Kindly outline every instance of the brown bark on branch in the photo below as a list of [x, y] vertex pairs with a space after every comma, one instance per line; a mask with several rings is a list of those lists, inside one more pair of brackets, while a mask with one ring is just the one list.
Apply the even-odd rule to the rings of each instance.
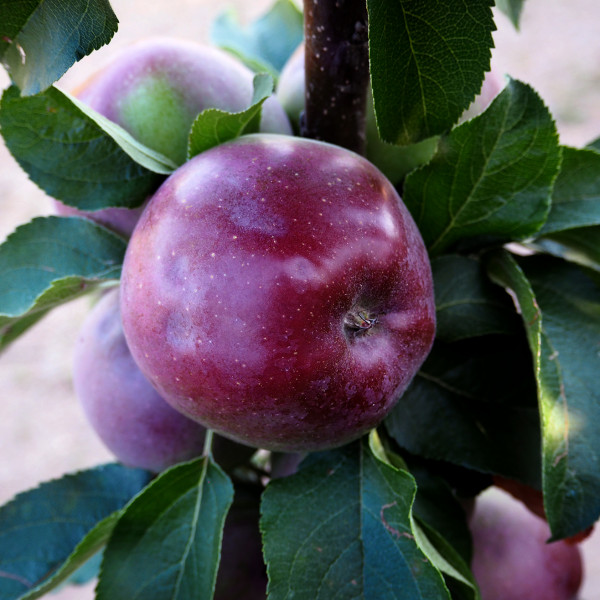
[[304, 0], [305, 38], [305, 68], [306, 86], [305, 109], [301, 124], [301, 132], [303, 136], [333, 143], [363, 154], [365, 149], [365, 116], [367, 92], [369, 81], [367, 14], [366, 0]]

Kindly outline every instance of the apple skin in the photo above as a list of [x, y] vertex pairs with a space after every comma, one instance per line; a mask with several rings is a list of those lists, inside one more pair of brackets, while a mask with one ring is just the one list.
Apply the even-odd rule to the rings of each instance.
[[[365, 158], [337, 146], [296, 137], [260, 134], [242, 137], [198, 155], [171, 175], [153, 196], [132, 235], [123, 265], [121, 304], [124, 328], [130, 349], [142, 371], [170, 404], [191, 418], [232, 439], [258, 447], [287, 452], [315, 450], [341, 445], [357, 438], [380, 423], [408, 385], [431, 348], [435, 330], [435, 311], [431, 271], [426, 250], [416, 225], [390, 182]], [[359, 314], [378, 321], [367, 327], [358, 327]]]
[[[518, 481], [498, 475], [493, 476], [494, 485], [507, 492], [516, 499], [522, 502], [532, 513], [545, 520], [546, 518], [542, 491]], [[576, 544], [581, 542], [591, 535], [595, 527], [593, 525], [566, 539], [565, 537], [565, 542], [572, 544]]]
[[[86, 104], [107, 118], [120, 125], [145, 145], [167, 156], [180, 165], [186, 160], [187, 141], [190, 128], [198, 113], [211, 107], [236, 112], [250, 106], [253, 90], [253, 73], [230, 55], [218, 49], [188, 41], [171, 38], [152, 38], [132, 45], [124, 50], [109, 64], [78, 87], [73, 93]], [[57, 214], [64, 216], [80, 216], [88, 218], [128, 238], [145, 205], [135, 209], [111, 208], [94, 211], [81, 211], [54, 199], [54, 207]], [[289, 119], [276, 97], [272, 95], [263, 105], [261, 131], [288, 134], [292, 132]]]
[[[367, 95], [366, 120], [366, 157], [386, 175], [394, 185], [398, 185], [409, 172], [429, 162], [435, 153], [439, 137], [435, 136], [410, 145], [399, 146], [385, 142], [380, 138], [376, 122], [372, 94]], [[276, 93], [295, 130], [299, 131], [299, 120], [304, 107], [305, 82], [304, 59], [304, 44], [302, 43], [294, 52], [288, 60], [281, 72]], [[502, 88], [498, 75], [493, 70], [486, 74], [480, 93], [458, 121], [462, 122], [483, 112]]]
[[497, 488], [490, 488], [477, 498], [475, 510], [470, 522], [470, 527], [473, 539], [473, 550], [472, 571], [480, 587], [482, 600], [530, 600], [536, 598], [547, 600], [574, 600], [581, 585], [583, 571], [581, 554], [578, 546], [561, 541], [546, 543], [552, 534], [545, 520], [533, 514], [520, 502]]
[[53, 199], [53, 203], [56, 214], [68, 217], [73, 216], [87, 218], [110, 229], [116, 233], [126, 238], [129, 238], [145, 206], [145, 203], [138, 208], [132, 209], [116, 207], [103, 209], [96, 211], [82, 211], [74, 207], [65, 204], [57, 200]]
[[[190, 128], [197, 115], [205, 109], [216, 108], [236, 113], [250, 106], [253, 94], [253, 72], [233, 57], [220, 49], [180, 39], [158, 37], [138, 42], [123, 50], [112, 62], [86, 82], [76, 92], [77, 97], [101, 114], [124, 128], [142, 143], [181, 164], [187, 159], [187, 141]], [[276, 97], [272, 95], [263, 105], [260, 130], [264, 132], [290, 134], [291, 126], [286, 114]]]
[[[73, 375], [74, 387], [88, 421], [109, 450], [124, 464], [159, 472], [173, 464], [202, 455], [206, 429], [175, 410], [160, 397], [136, 365], [127, 346], [121, 324], [118, 293], [116, 288], [105, 293], [86, 318], [80, 331], [74, 354]], [[216, 436], [213, 440], [213, 453], [217, 462], [227, 469], [248, 459], [253, 450]]]

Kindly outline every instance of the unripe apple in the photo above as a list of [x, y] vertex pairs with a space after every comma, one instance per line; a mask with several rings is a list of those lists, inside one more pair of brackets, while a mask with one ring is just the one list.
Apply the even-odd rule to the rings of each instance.
[[296, 137], [260, 134], [245, 136], [200, 154], [173, 173], [151, 199], [132, 236], [123, 265], [121, 306], [125, 333], [136, 362], [165, 399], [184, 414], [233, 439], [262, 448], [292, 452], [334, 447], [357, 438], [381, 422], [410, 382], [432, 346], [435, 326], [435, 311], [430, 264], [420, 233], [393, 186], [369, 161], [354, 153], [333, 145]]
[[530, 512], [522, 503], [497, 488], [490, 488], [478, 497], [470, 524], [473, 540], [472, 570], [481, 591], [482, 600], [530, 600], [534, 599], [555, 600], [573, 600], [577, 595], [582, 579], [582, 561], [579, 546], [560, 541], [547, 543], [551, 533], [546, 521]]
[[[120, 318], [118, 290], [114, 289], [105, 294], [86, 318], [80, 332], [74, 355], [73, 379], [76, 394], [92, 427], [110, 451], [124, 464], [158, 472], [178, 462], [190, 459], [202, 454], [206, 429], [175, 410], [160, 397], [136, 365], [125, 341]], [[225, 469], [240, 463], [251, 455], [252, 449], [217, 437], [212, 445], [215, 458]]]
[[[215, 108], [231, 112], [242, 111], [250, 106], [253, 94], [253, 72], [225, 51], [190, 41], [171, 38], [151, 38], [126, 47], [113, 61], [84, 84], [76, 93], [79, 99], [112, 121], [120, 125], [142, 143], [181, 164], [186, 160], [188, 136], [192, 124], [199, 113], [206, 109]], [[289, 120], [276, 97], [272, 96], [263, 103], [260, 130], [264, 132], [288, 134], [292, 131]]]
[[[81, 100], [102, 115], [121, 126], [145, 145], [163, 154], [179, 164], [186, 160], [188, 135], [195, 117], [205, 109], [216, 108], [232, 112], [244, 110], [250, 105], [253, 93], [253, 72], [222, 50], [188, 41], [169, 38], [153, 38], [131, 45], [115, 57], [112, 62], [81, 85], [74, 93]], [[143, 209], [110, 208], [92, 212], [79, 210], [54, 200], [56, 213], [65, 216], [85, 216], [129, 238]], [[260, 129], [264, 132], [287, 134], [292, 132], [290, 122], [276, 96], [270, 96], [263, 105]]]
[[[382, 141], [377, 128], [372, 94], [367, 95], [366, 120], [366, 157], [386, 175], [394, 185], [398, 184], [410, 171], [427, 163], [434, 155], [438, 140], [437, 135], [414, 144], [398, 146]], [[304, 109], [305, 82], [304, 55], [305, 50], [304, 43], [300, 45], [288, 60], [281, 72], [277, 89], [277, 96], [287, 113], [294, 128], [298, 131], [300, 116]], [[460, 122], [483, 112], [502, 87], [497, 74], [491, 71], [486, 74], [481, 92], [461, 117]]]

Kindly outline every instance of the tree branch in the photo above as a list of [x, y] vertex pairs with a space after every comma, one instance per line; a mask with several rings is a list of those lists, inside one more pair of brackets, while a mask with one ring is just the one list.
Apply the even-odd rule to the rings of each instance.
[[366, 0], [304, 0], [305, 30], [305, 70], [306, 84], [305, 111], [301, 121], [301, 135], [333, 143], [363, 154], [365, 147], [365, 117], [367, 90], [369, 83], [368, 40]]

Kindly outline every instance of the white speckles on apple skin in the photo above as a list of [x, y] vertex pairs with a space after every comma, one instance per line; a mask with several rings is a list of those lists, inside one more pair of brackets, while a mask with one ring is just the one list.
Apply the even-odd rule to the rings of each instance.
[[[245, 136], [201, 154], [174, 173], [154, 196], [128, 247], [123, 273], [125, 331], [137, 360], [170, 403], [198, 421], [234, 439], [257, 446], [288, 451], [332, 447], [354, 439], [378, 424], [410, 381], [432, 344], [435, 319], [430, 268], [418, 231], [393, 188], [372, 165], [356, 155], [327, 144], [279, 136]], [[371, 334], [349, 341], [343, 327], [345, 314], [358, 304], [380, 319]], [[159, 265], [146, 257], [158, 254], [162, 257]], [[228, 177], [214, 178], [215, 171], [226, 173]], [[186, 211], [181, 210], [181, 196], [186, 198]]]

